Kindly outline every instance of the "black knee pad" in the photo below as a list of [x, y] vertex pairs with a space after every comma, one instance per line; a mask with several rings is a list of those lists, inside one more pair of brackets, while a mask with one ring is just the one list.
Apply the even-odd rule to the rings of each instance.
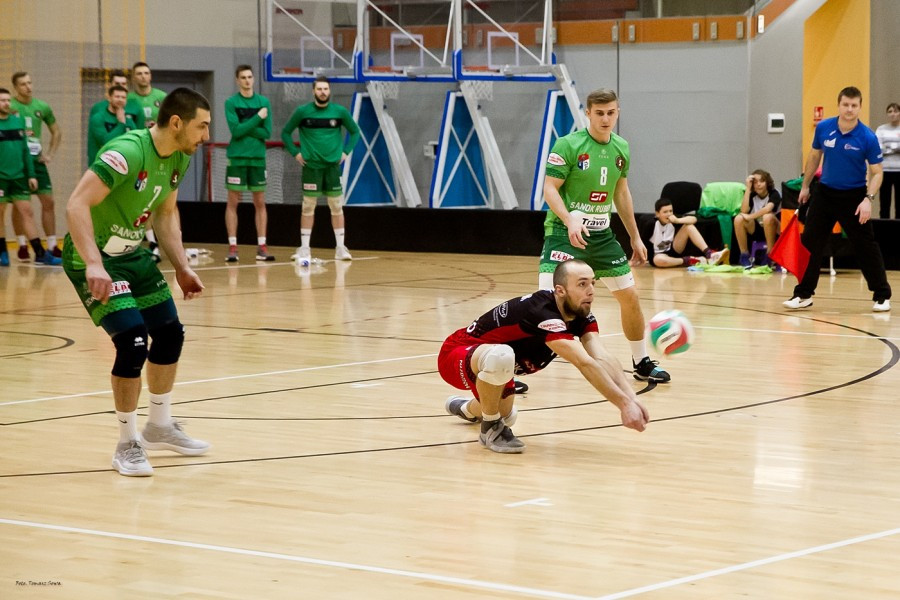
[[116, 349], [116, 356], [111, 375], [124, 378], [137, 378], [141, 376], [142, 367], [148, 356], [148, 334], [146, 326], [139, 325], [113, 336], [112, 340]]
[[185, 337], [183, 325], [177, 319], [159, 327], [150, 330], [150, 335], [152, 339], [148, 357], [151, 363], [161, 365], [168, 365], [177, 363], [180, 357]]

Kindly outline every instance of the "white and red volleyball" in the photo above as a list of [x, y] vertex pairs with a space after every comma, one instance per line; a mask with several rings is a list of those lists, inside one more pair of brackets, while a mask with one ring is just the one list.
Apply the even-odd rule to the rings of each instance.
[[690, 348], [694, 340], [694, 329], [688, 318], [680, 310], [666, 310], [654, 315], [648, 323], [648, 338], [652, 346], [658, 354], [668, 356], [683, 353]]

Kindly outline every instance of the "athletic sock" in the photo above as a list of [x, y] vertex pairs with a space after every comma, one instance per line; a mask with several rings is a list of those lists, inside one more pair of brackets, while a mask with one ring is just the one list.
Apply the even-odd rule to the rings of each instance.
[[18, 246], [20, 247], [25, 246], [27, 245], [27, 241], [26, 236], [22, 235], [18, 235], [17, 238]]
[[228, 238], [228, 242], [229, 246], [236, 246], [237, 244], [237, 240], [236, 236], [233, 237], [229, 236]]
[[266, 244], [266, 237], [264, 236], [260, 237], [258, 237], [258, 246], [265, 246]]
[[29, 242], [34, 251], [37, 258], [41, 258], [46, 253], [41, 243], [40, 238], [35, 238], [29, 241]]
[[629, 341], [633, 358], [633, 362], [636, 364], [640, 362], [643, 358], [648, 356], [646, 344], [645, 340], [643, 338], [638, 341]]
[[120, 443], [138, 440], [136, 415], [136, 411], [126, 412], [116, 411], [117, 419], [119, 423], [120, 437]]
[[310, 241], [312, 229], [302, 229], [300, 230], [301, 234], [301, 247], [305, 248], [309, 248]]
[[48, 235], [47, 238], [47, 242], [48, 248], [53, 249], [57, 247], [57, 237], [54, 235]]
[[343, 228], [335, 228], [334, 233], [336, 240], [336, 247], [344, 247], [345, 229]]
[[149, 394], [149, 407], [148, 418], [149, 422], [159, 426], [168, 426], [171, 422], [171, 392], [163, 394]]

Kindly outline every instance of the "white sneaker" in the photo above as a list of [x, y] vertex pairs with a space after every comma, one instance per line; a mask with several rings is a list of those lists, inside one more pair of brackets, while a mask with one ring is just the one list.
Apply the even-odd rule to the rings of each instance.
[[346, 261], [352, 260], [352, 257], [348, 250], [345, 246], [337, 246], [335, 252], [335, 260], [348, 260]]
[[295, 258], [296, 262], [298, 266], [309, 266], [311, 262], [311, 255], [309, 247], [301, 247], [303, 246], [297, 248], [296, 253], [292, 258]]
[[170, 450], [184, 455], [195, 456], [205, 454], [210, 448], [210, 443], [192, 438], [185, 433], [180, 423], [174, 420], [167, 426], [159, 426], [148, 422], [141, 434], [141, 445], [148, 450]]
[[796, 310], [806, 308], [812, 306], [813, 302], [811, 298], [801, 298], [796, 296], [788, 300], [783, 302], [783, 306], [789, 309]]
[[884, 300], [875, 302], [872, 310], [875, 312], [887, 312], [891, 310], [890, 302], [889, 298]]
[[127, 442], [118, 443], [112, 462], [112, 466], [123, 476], [151, 476], [153, 473], [153, 469], [148, 460], [145, 452], [140, 443], [135, 440]]

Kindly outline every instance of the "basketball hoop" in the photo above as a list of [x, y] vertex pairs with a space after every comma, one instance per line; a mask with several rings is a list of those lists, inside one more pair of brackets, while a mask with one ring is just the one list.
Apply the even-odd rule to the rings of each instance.
[[384, 99], [396, 100], [399, 96], [399, 84], [395, 81], [372, 81], [368, 83], [369, 89], [373, 91]]
[[493, 81], [487, 80], [473, 80], [466, 82], [471, 89], [472, 89], [474, 97], [478, 100], [491, 101], [493, 100]]

